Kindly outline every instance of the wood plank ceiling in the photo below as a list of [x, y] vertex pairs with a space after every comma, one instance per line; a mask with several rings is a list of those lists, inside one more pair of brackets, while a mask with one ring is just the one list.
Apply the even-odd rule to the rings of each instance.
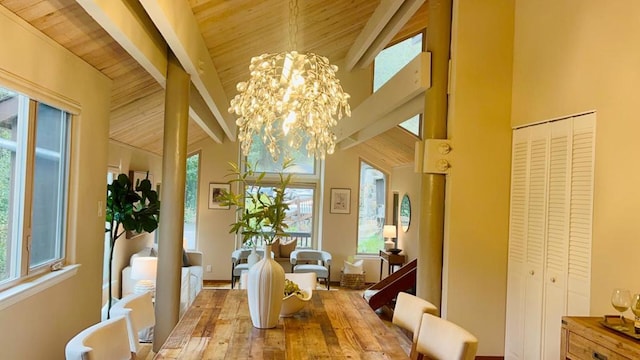
[[[0, 4], [91, 65], [113, 80], [111, 100], [110, 137], [114, 141], [161, 155], [163, 126], [164, 89], [73, 0], [0, 0]], [[289, 49], [289, 3], [285, 0], [188, 0], [220, 77], [227, 96], [230, 100], [236, 93], [235, 84], [248, 78], [248, 65], [251, 57], [267, 52], [281, 52]], [[299, 1], [295, 48], [302, 52], [313, 52], [327, 56], [332, 62], [343, 59], [381, 0], [333, 0], [329, 1]], [[364, 154], [393, 166], [404, 165], [413, 161], [413, 144], [416, 138], [398, 129], [391, 129], [386, 133], [371, 139], [357, 148]], [[415, 33], [427, 26], [426, 2], [422, 7], [397, 35], [396, 40]], [[188, 145], [191, 145], [207, 137], [196, 123], [190, 120]]]

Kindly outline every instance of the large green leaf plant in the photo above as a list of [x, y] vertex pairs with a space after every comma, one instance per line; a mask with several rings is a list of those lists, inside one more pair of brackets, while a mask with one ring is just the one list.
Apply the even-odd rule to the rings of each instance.
[[134, 185], [126, 174], [121, 174], [107, 186], [106, 213], [106, 218], [107, 226], [105, 231], [109, 233], [110, 242], [109, 267], [109, 289], [108, 312], [111, 308], [112, 304], [112, 271], [113, 255], [116, 241], [124, 234], [128, 231], [134, 231], [138, 233], [147, 232], [151, 232], [157, 229], [159, 221], [160, 203], [157, 191], [153, 190], [147, 174], [147, 178]]
[[[229, 182], [239, 184], [239, 192], [230, 191], [222, 193], [222, 205], [235, 205], [237, 214], [237, 221], [231, 224], [229, 233], [241, 234], [243, 243], [252, 242], [257, 237], [261, 237], [268, 246], [278, 238], [286, 235], [286, 230], [289, 226], [286, 222], [286, 212], [289, 208], [286, 190], [292, 179], [292, 174], [285, 174], [285, 169], [291, 166], [291, 162], [285, 162], [276, 180], [266, 181], [266, 172], [257, 173], [254, 169], [256, 165], [246, 164], [244, 170], [234, 163], [229, 163], [231, 168], [228, 175], [233, 178]], [[272, 188], [271, 192], [265, 191], [265, 188]]]

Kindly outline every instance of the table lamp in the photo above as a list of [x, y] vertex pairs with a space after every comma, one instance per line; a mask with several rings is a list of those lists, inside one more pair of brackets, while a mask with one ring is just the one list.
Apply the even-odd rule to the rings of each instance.
[[132, 261], [131, 279], [138, 280], [134, 288], [134, 293], [138, 294], [150, 291], [154, 295], [157, 267], [157, 257], [135, 257]]
[[395, 254], [400, 252], [401, 250], [397, 248], [397, 240], [396, 236], [397, 232], [397, 228], [396, 225], [384, 225], [383, 230], [383, 237], [388, 239], [385, 242], [385, 250], [389, 251]]

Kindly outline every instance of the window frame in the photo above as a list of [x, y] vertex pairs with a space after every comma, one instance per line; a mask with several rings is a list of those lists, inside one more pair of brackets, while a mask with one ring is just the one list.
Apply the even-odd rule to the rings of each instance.
[[[311, 249], [317, 249], [321, 246], [318, 238], [320, 233], [320, 213], [322, 210], [320, 194], [320, 190], [323, 176], [324, 163], [323, 159], [314, 158], [314, 171], [312, 174], [298, 173], [292, 173], [292, 180], [288, 187], [311, 189], [313, 190], [313, 210], [311, 232], [310, 231], [311, 241]], [[264, 172], [265, 176], [261, 181], [261, 187], [269, 187], [276, 186], [279, 180], [279, 173], [275, 172]], [[246, 171], [248, 157], [243, 155], [240, 147], [238, 147], [239, 161], [242, 171]], [[248, 185], [254, 185], [261, 171], [254, 169], [256, 175], [248, 178]], [[242, 237], [241, 235], [236, 234], [236, 248], [243, 247]], [[263, 146], [263, 150], [270, 156], [267, 149]]]
[[[186, 249], [191, 250], [198, 248], [198, 227], [199, 213], [198, 209], [199, 207], [200, 185], [201, 181], [202, 159], [202, 154], [200, 150], [187, 154], [187, 159], [193, 156], [198, 155], [198, 162], [197, 179], [195, 189], [196, 189], [195, 198], [195, 220], [194, 243], [194, 249], [189, 249], [187, 245], [188, 241], [184, 245]], [[186, 208], [186, 185], [187, 187], [186, 178], [186, 173], [185, 176], [185, 210]], [[186, 240], [184, 233], [184, 227], [183, 230], [183, 240]], [[160, 193], [157, 194], [160, 196]], [[185, 169], [186, 172], [186, 166]], [[158, 233], [158, 231], [155, 232]]]
[[[9, 270], [9, 278], [0, 282], [0, 300], [14, 295], [9, 289], [23, 289], [19, 285], [52, 272], [53, 266], [60, 267], [67, 262], [69, 251], [70, 242], [68, 238], [70, 198], [71, 194], [70, 190], [72, 166], [73, 138], [74, 129], [77, 125], [77, 115], [80, 108], [75, 108], [71, 102], [60, 99], [43, 89], [26, 86], [26, 90], [42, 90], [43, 93], [34, 95], [24, 91], [25, 87], [20, 81], [0, 76], [0, 87], [16, 94], [19, 102], [17, 117], [26, 116], [26, 122], [18, 125], [18, 136], [16, 142], [16, 158], [15, 181], [19, 183], [12, 192], [12, 196], [18, 195], [22, 196], [9, 216], [15, 224], [11, 230], [11, 238], [15, 239], [14, 253], [17, 272]], [[60, 211], [56, 225], [59, 231], [54, 240], [62, 243], [59, 247], [59, 255], [33, 266], [29, 265], [31, 261], [30, 251], [32, 236], [33, 207], [34, 177], [36, 164], [38, 104], [45, 105], [60, 111], [65, 117], [63, 129], [64, 133], [63, 153], [60, 159], [62, 174], [62, 183], [57, 185], [61, 188], [57, 205]], [[75, 265], [67, 268], [75, 273]], [[18, 154], [19, 147], [23, 148], [22, 154]], [[17, 144], [20, 140], [24, 144]], [[3, 300], [0, 305], [5, 305]]]
[[[362, 164], [366, 164], [370, 167], [375, 169], [380, 172], [385, 176], [384, 197], [385, 201], [384, 206], [384, 214], [383, 227], [388, 221], [389, 206], [390, 182], [390, 174], [385, 171], [371, 162], [361, 157], [359, 158], [358, 179], [358, 184], [357, 199], [358, 203], [357, 210], [357, 220], [355, 248], [355, 253], [357, 257], [365, 258], [368, 257], [376, 257], [380, 254], [378, 252], [370, 253], [359, 252], [360, 234], [360, 210], [361, 206], [360, 202], [361, 198]], [[382, 237], [383, 246], [379, 250], [384, 250], [384, 237]], [[382, 234], [382, 227], [379, 232]]]
[[[416, 36], [422, 33], [422, 52], [426, 51], [426, 33], [427, 29], [424, 28], [420, 30], [397, 39], [389, 44], [382, 49], [385, 50], [394, 46], [400, 43]], [[396, 125], [398, 127], [404, 131], [420, 140], [423, 138], [423, 128], [424, 114], [420, 112], [419, 116], [418, 135], [400, 125], [411, 118], [406, 119], [402, 122]], [[372, 94], [375, 92], [374, 88], [375, 84], [376, 64], [375, 58], [373, 59], [371, 70], [371, 76], [370, 91]], [[383, 84], [381, 87], [385, 85]]]

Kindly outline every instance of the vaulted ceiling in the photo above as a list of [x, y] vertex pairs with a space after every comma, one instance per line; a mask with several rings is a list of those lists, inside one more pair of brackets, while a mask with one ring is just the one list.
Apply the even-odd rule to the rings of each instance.
[[[194, 16], [199, 31], [217, 72], [226, 100], [236, 95], [235, 84], [248, 78], [248, 65], [251, 57], [267, 52], [280, 52], [288, 49], [290, 36], [289, 17], [290, 9], [298, 12], [297, 28], [294, 32], [296, 49], [301, 52], [314, 52], [326, 56], [333, 62], [344, 59], [379, 6], [390, 0], [342, 0], [322, 1], [300, 0], [297, 9], [291, 9], [288, 0], [189, 0], [188, 4]], [[75, 0], [0, 0], [0, 4], [91, 65], [114, 81], [111, 98], [110, 140], [161, 155], [162, 147], [164, 100], [164, 85], [132, 56], [91, 16]], [[390, 166], [404, 165], [413, 162], [415, 137], [396, 127], [359, 145], [361, 152]], [[394, 41], [408, 36], [425, 28], [427, 22], [426, 1], [393, 37]], [[193, 144], [209, 136], [198, 123], [190, 119], [188, 145]], [[123, 2], [133, 13], [152, 24], [142, 5], [136, 0], [110, 0]]]

